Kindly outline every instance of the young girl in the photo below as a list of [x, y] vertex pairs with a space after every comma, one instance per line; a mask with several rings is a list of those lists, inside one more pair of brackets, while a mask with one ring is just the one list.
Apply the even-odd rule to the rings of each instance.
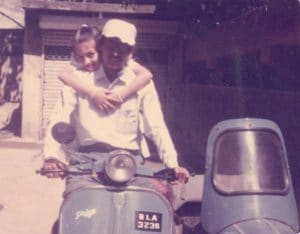
[[[73, 88], [76, 92], [89, 98], [102, 110], [107, 110], [114, 109], [126, 99], [144, 87], [152, 78], [152, 73], [147, 69], [132, 59], [128, 60], [128, 65], [132, 70], [136, 76], [134, 80], [126, 87], [118, 91], [118, 93], [102, 88], [93, 86], [82, 77], [77, 77], [74, 73], [74, 68], [91, 72], [97, 69], [101, 62], [97, 45], [101, 35], [99, 31], [95, 28], [90, 27], [87, 25], [82, 25], [76, 33], [73, 42], [73, 48], [71, 62], [71, 67], [66, 68], [60, 73], [58, 77], [64, 84]], [[95, 48], [91, 48], [91, 52], [84, 55], [81, 54], [83, 43], [90, 40], [94, 40]]]

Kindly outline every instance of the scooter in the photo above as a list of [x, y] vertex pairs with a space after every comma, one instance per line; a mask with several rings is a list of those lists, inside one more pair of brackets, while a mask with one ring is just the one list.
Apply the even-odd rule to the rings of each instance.
[[[174, 212], [168, 200], [161, 194], [151, 189], [131, 186], [130, 181], [137, 176], [144, 177], [157, 178], [170, 182], [175, 180], [175, 174], [173, 170], [165, 169], [162, 170], [152, 169], [143, 165], [143, 158], [135, 156], [124, 150], [117, 150], [101, 156], [102, 160], [91, 160], [96, 153], [85, 154], [72, 151], [66, 145], [74, 139], [75, 133], [72, 127], [63, 123], [57, 123], [52, 130], [52, 134], [55, 139], [64, 146], [65, 151], [69, 154], [71, 160], [78, 160], [83, 162], [75, 166], [70, 166], [63, 171], [65, 175], [91, 175], [97, 180], [100, 176], [106, 178], [102, 184], [96, 184], [92, 186], [84, 186], [74, 191], [64, 199], [59, 212], [58, 230], [58, 234], [152, 234], [156, 233], [167, 234], [179, 234], [182, 232], [180, 227], [176, 226], [174, 216]], [[43, 175], [59, 171], [45, 170], [42, 169], [36, 172]]]
[[294, 234], [299, 232], [299, 220], [297, 208], [283, 137], [278, 125], [269, 120], [257, 119], [235, 119], [223, 121], [214, 126], [209, 135], [207, 149], [201, 215], [201, 224], [207, 233], [212, 233], [233, 234], [237, 233], [252, 234], [275, 234], [279, 233]]

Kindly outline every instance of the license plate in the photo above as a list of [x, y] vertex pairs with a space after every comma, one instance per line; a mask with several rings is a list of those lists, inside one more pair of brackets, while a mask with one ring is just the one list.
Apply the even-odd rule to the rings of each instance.
[[142, 211], [138, 211], [136, 212], [135, 221], [135, 229], [140, 231], [161, 232], [162, 228], [162, 214], [160, 213], [148, 212]]

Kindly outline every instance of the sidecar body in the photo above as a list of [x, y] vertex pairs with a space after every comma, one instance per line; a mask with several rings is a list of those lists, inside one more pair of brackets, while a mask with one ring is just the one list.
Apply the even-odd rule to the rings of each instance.
[[206, 167], [201, 214], [201, 222], [205, 230], [209, 233], [243, 233], [247, 234], [290, 233], [298, 233], [299, 227], [298, 211], [289, 169], [286, 151], [282, 134], [278, 126], [272, 121], [260, 119], [235, 119], [220, 122], [211, 130], [208, 141], [206, 160]]

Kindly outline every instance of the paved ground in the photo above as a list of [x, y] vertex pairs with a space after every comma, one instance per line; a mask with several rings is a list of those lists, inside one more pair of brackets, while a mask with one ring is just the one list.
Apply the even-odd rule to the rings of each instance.
[[61, 201], [61, 197], [64, 186], [64, 182], [61, 180], [51, 180], [35, 174], [35, 170], [39, 168], [41, 164], [41, 159], [39, 149], [12, 149], [0, 147], [0, 221], [0, 234], [49, 234], [53, 223], [57, 216]]

